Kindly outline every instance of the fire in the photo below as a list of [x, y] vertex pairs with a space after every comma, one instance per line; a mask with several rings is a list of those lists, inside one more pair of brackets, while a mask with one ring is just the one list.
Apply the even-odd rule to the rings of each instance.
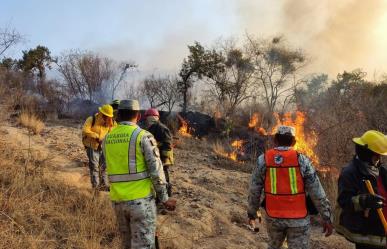
[[192, 136], [189, 132], [189, 127], [187, 121], [186, 121], [183, 119], [181, 119], [181, 122], [182, 124], [178, 132], [183, 136], [188, 137], [192, 137]]
[[241, 149], [243, 144], [243, 140], [234, 140], [231, 144], [232, 147], [236, 149]]
[[237, 153], [235, 151], [230, 153], [229, 152], [228, 156], [231, 160], [236, 161], [237, 161]]
[[249, 128], [253, 128], [257, 127], [258, 123], [259, 117], [258, 113], [254, 113], [250, 119], [248, 126]]
[[241, 152], [244, 141], [242, 140], [235, 140], [231, 143], [231, 147], [233, 148], [233, 151], [228, 154], [228, 158], [229, 158], [234, 161], [238, 161], [238, 152]]
[[282, 125], [293, 126], [296, 131], [296, 144], [294, 148], [301, 153], [302, 153], [309, 157], [316, 166], [319, 162], [318, 156], [313, 152], [317, 144], [317, 135], [313, 132], [306, 134], [304, 130], [304, 124], [306, 119], [304, 112], [296, 111], [294, 120], [292, 117], [292, 113], [285, 113], [282, 123], [280, 120], [279, 115], [275, 112], [276, 125], [272, 128], [271, 133], [274, 134], [278, 127], [278, 126]]

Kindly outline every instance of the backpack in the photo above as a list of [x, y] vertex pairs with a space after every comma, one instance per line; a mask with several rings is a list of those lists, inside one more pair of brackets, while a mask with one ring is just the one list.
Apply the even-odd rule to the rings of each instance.
[[[91, 128], [95, 125], [96, 120], [96, 116], [94, 115], [92, 115], [92, 119]], [[87, 147], [85, 144], [86, 135], [85, 137], [82, 133], [82, 142], [85, 146], [86, 149]]]

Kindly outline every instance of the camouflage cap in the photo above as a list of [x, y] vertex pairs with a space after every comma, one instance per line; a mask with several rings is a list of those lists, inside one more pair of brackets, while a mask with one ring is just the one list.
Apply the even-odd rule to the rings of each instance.
[[289, 134], [295, 137], [296, 133], [295, 128], [291, 126], [286, 126], [282, 125], [277, 128], [276, 134], [279, 134], [284, 135]]
[[118, 110], [131, 110], [138, 111], [140, 110], [140, 106], [138, 101], [136, 100], [121, 100], [119, 106], [118, 105]]

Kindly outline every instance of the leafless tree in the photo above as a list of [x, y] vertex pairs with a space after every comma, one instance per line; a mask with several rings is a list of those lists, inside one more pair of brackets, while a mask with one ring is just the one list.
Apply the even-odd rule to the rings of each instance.
[[122, 62], [124, 63], [120, 63], [117, 68], [118, 72], [112, 72], [112, 76], [119, 75], [118, 77], [113, 77], [115, 78], [111, 79], [111, 94], [112, 92], [111, 100], [114, 100], [116, 91], [124, 79], [130, 69], [134, 69], [138, 67], [137, 65], [131, 62], [132, 63], [128, 63]]
[[251, 96], [251, 80], [254, 70], [251, 60], [245, 52], [242, 49], [237, 47], [233, 41], [227, 40], [226, 41], [222, 41], [213, 49], [206, 49], [202, 61], [204, 62], [202, 72], [203, 79], [208, 82], [208, 88], [207, 95], [214, 99], [224, 114], [228, 116], [233, 114], [235, 110], [240, 104]]
[[165, 76], [160, 76], [156, 77], [155, 75], [151, 75], [151, 76], [144, 79], [143, 84], [141, 88], [142, 93], [144, 94], [151, 107], [157, 108], [161, 108], [165, 107], [170, 113], [172, 111], [176, 104], [180, 102], [182, 97], [180, 92], [179, 83], [179, 79], [177, 77]]
[[101, 92], [106, 91], [106, 84], [112, 79], [114, 71], [112, 68], [113, 64], [112, 60], [106, 57], [102, 57], [92, 52], [76, 51], [71, 51], [64, 54], [60, 59], [58, 64], [59, 68], [59, 71], [63, 77], [69, 89], [74, 95], [82, 98], [86, 98], [91, 101], [100, 101], [100, 97]]
[[11, 29], [7, 27], [5, 28], [0, 28], [0, 56], [2, 55], [11, 47], [22, 41], [23, 39], [22, 35], [14, 29]]
[[172, 111], [176, 104], [181, 102], [182, 101], [182, 97], [180, 91], [178, 83], [179, 79], [176, 77], [169, 77], [171, 76], [163, 78], [164, 83], [162, 87], [160, 89], [159, 98], [161, 103], [165, 103], [162, 105], [167, 109], [169, 113]]
[[127, 99], [135, 99], [139, 100], [140, 98], [141, 92], [140, 94], [141, 90], [137, 85], [132, 84], [128, 84], [125, 86], [124, 93], [124, 97]]
[[225, 41], [217, 52], [219, 57], [223, 57], [223, 59], [217, 61], [211, 70], [216, 70], [209, 74], [207, 78], [211, 79], [210, 84], [210, 91], [214, 97], [215, 95], [219, 105], [222, 106], [226, 115], [231, 115], [241, 103], [250, 97], [252, 97], [251, 92], [251, 79], [254, 72], [252, 62], [248, 55], [241, 48], [237, 48], [233, 42]]
[[294, 76], [306, 65], [306, 57], [302, 51], [289, 48], [284, 41], [282, 37], [275, 38], [270, 41], [257, 39], [247, 35], [247, 48], [252, 60], [254, 67], [254, 75], [253, 79], [255, 86], [263, 92], [262, 96], [265, 101], [268, 111], [266, 116], [269, 127], [272, 125], [272, 115], [276, 108], [279, 100], [288, 100], [293, 95], [298, 84], [303, 83], [300, 81], [294, 80]]
[[163, 105], [165, 103], [160, 103], [160, 93], [161, 89], [163, 86], [164, 82], [161, 78], [157, 78], [153, 75], [151, 75], [143, 80], [143, 83], [141, 89], [144, 95], [149, 103], [151, 107], [158, 107]]

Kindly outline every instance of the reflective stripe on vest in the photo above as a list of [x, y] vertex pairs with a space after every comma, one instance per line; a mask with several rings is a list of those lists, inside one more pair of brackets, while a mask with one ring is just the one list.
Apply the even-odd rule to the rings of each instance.
[[135, 131], [132, 134], [131, 139], [130, 137], [129, 154], [128, 152], [129, 172], [131, 174], [133, 174], [137, 172], [136, 163], [136, 144], [138, 136], [140, 133], [142, 129], [138, 127], [137, 127]]
[[306, 197], [303, 181], [298, 160], [297, 152], [293, 150], [284, 151], [272, 149], [265, 153], [266, 169], [265, 185], [266, 203], [266, 211], [269, 216], [275, 218], [303, 218], [307, 216]]
[[147, 172], [143, 172], [139, 173], [129, 174], [115, 175], [111, 175], [109, 176], [109, 180], [111, 183], [120, 182], [127, 182], [140, 180], [144, 179], [149, 178], [149, 173]]
[[[291, 194], [297, 194], [298, 192], [297, 179], [296, 168], [294, 167], [289, 167], [288, 171], [289, 175], [289, 179], [291, 191]], [[270, 167], [269, 169], [270, 173], [271, 189], [271, 194], [277, 194], [277, 169], [273, 167]]]

